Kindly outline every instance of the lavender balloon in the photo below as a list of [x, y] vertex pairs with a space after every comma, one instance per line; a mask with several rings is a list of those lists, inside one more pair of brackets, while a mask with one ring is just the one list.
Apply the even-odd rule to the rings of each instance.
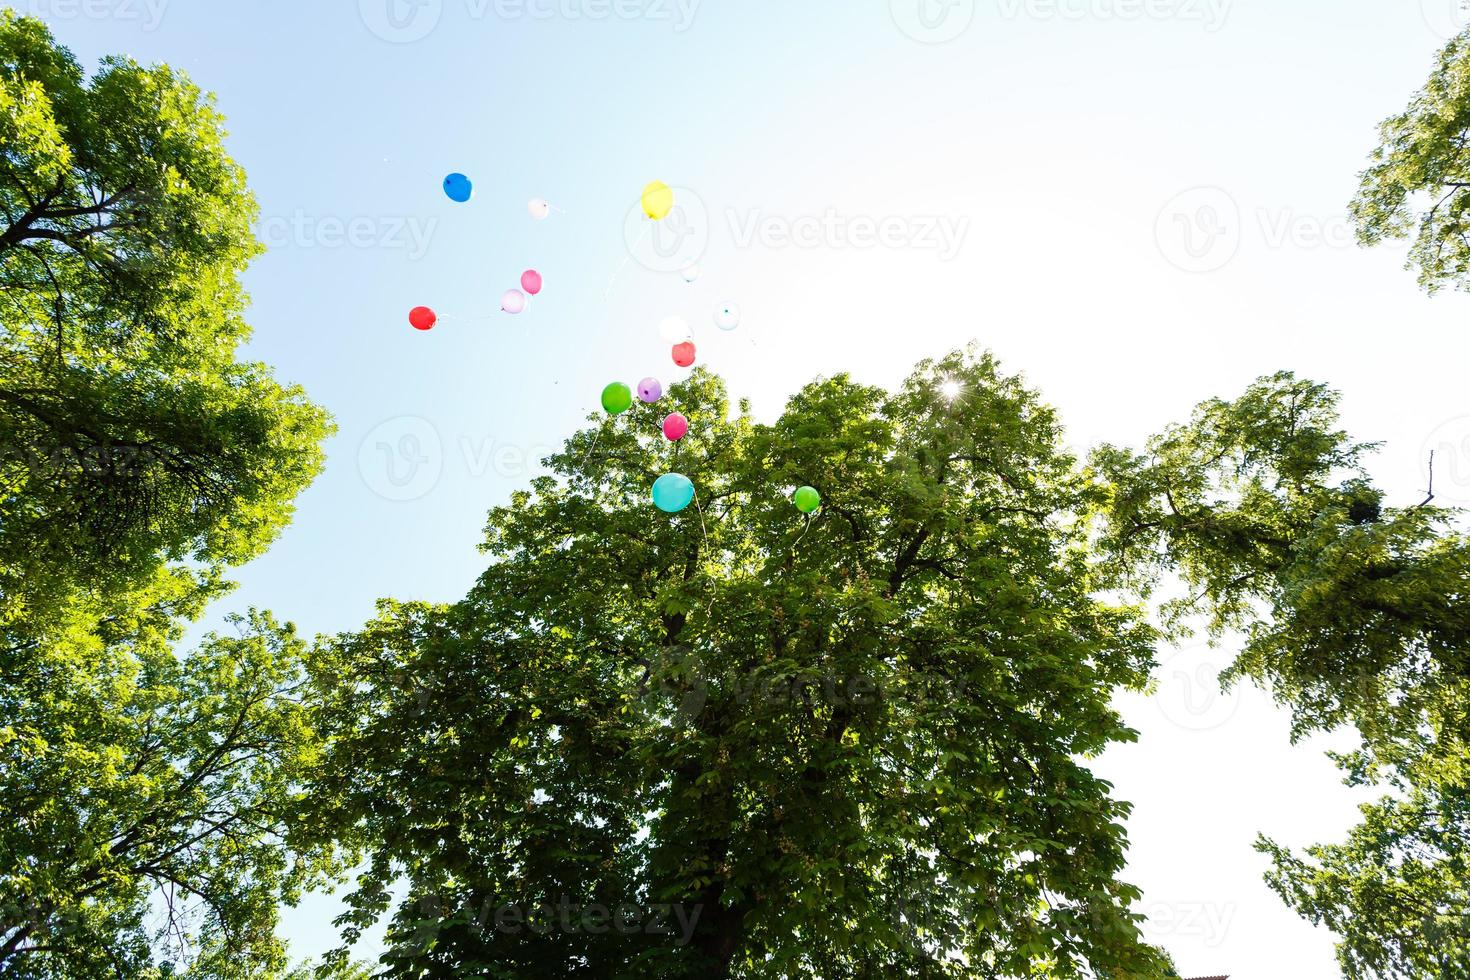
[[648, 377], [639, 382], [638, 389], [639, 398], [645, 403], [655, 403], [661, 398], [663, 392], [661, 384], [657, 378]]

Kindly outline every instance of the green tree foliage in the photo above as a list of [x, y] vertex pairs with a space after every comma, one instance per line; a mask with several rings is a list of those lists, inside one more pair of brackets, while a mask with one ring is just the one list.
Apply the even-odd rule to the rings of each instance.
[[1312, 848], [1303, 860], [1264, 838], [1259, 847], [1276, 859], [1271, 884], [1306, 916], [1339, 932], [1341, 965], [1349, 978], [1460, 976], [1470, 962], [1470, 813], [1465, 802], [1470, 769], [1470, 541], [1452, 527], [1453, 514], [1425, 500], [1390, 508], [1362, 471], [1362, 458], [1373, 446], [1353, 442], [1338, 428], [1337, 395], [1323, 386], [1284, 373], [1260, 380], [1235, 401], [1207, 400], [1189, 423], [1169, 428], [1141, 454], [1106, 446], [1092, 457], [1099, 478], [1112, 488], [1100, 546], [1133, 585], [1149, 591], [1168, 572], [1186, 590], [1162, 604], [1168, 620], [1176, 625], [1203, 613], [1215, 632], [1242, 629], [1246, 640], [1226, 679], [1255, 679], [1293, 712], [1295, 736], [1352, 725], [1361, 737], [1361, 750], [1338, 757], [1351, 784], [1386, 784], [1395, 794], [1363, 809], [1364, 821], [1344, 844]]
[[[772, 425], [730, 410], [721, 382], [701, 370], [657, 406], [642, 406], [572, 438], [531, 488], [490, 513], [484, 546], [491, 564], [465, 600], [449, 606], [384, 601], [374, 623], [324, 645], [314, 670], [334, 733], [313, 801], [366, 851], [366, 871], [342, 921], [349, 940], [392, 909], [384, 976], [591, 977], [1148, 977], [1168, 975], [1167, 960], [1138, 939], [1135, 889], [1121, 882], [1127, 811], [1084, 760], [1133, 736], [1108, 705], [1113, 690], [1146, 684], [1154, 634], [1131, 609], [1097, 601], [1081, 515], [1093, 492], [1060, 444], [1054, 413], [989, 359], [955, 355], [924, 365], [892, 395], [838, 376], [802, 388]], [[651, 482], [664, 471], [686, 472], [699, 488], [696, 505], [671, 518], [648, 503]], [[692, 419], [691, 434], [674, 446], [658, 437], [658, 417], [673, 406]], [[801, 483], [820, 488], [825, 506], [809, 523], [787, 497]]]
[[1375, 245], [1389, 239], [1412, 239], [1407, 266], [1418, 270], [1419, 282], [1430, 294], [1447, 285], [1462, 290], [1470, 289], [1470, 149], [1470, 32], [1456, 37], [1444, 48], [1429, 79], [1403, 112], [1384, 121], [1380, 127], [1380, 145], [1374, 150], [1350, 212], [1361, 244]]
[[292, 498], [318, 471], [325, 418], [299, 391], [277, 385], [263, 365], [237, 362], [236, 347], [248, 336], [239, 274], [260, 249], [250, 229], [257, 210], [241, 171], [222, 148], [222, 120], [199, 90], [172, 70], [111, 58], [89, 79], [39, 22], [0, 11], [0, 393], [0, 628], [21, 632], [51, 629], [74, 603], [85, 603], [84, 618], [108, 614], [97, 603], [153, 583], [166, 563], [190, 560], [205, 569], [257, 556], [289, 517]]
[[273, 976], [285, 968], [273, 931], [278, 904], [329, 863], [324, 849], [288, 826], [300, 779], [318, 747], [309, 710], [298, 702], [302, 644], [267, 616], [251, 616], [236, 637], [213, 637], [185, 658], [171, 650], [186, 624], [226, 588], [222, 571], [262, 551], [290, 516], [291, 501], [319, 469], [328, 419], [298, 391], [277, 385], [263, 366], [235, 360], [247, 332], [239, 273], [259, 249], [249, 229], [256, 210], [240, 170], [225, 153], [220, 118], [198, 89], [171, 70], [111, 58], [89, 78], [38, 21], [0, 12], [0, 814], [0, 977], [164, 976], [166, 963], [197, 977]]
[[307, 707], [300, 704], [301, 642], [266, 616], [239, 622], [239, 637], [210, 636], [197, 651], [181, 659], [163, 642], [81, 646], [5, 691], [6, 727], [0, 730], [8, 763], [0, 803], [12, 819], [0, 828], [0, 853], [21, 860], [0, 872], [6, 930], [0, 945], [0, 977], [133, 976], [150, 968], [156, 946], [208, 977], [270, 977], [285, 966], [281, 945], [272, 933], [279, 899], [291, 900], [319, 865], [318, 848], [289, 841], [286, 817], [300, 796], [299, 783], [318, 749]]

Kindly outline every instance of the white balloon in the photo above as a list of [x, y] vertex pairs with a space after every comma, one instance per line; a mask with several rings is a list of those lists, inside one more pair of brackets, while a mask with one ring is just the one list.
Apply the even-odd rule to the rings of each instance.
[[659, 331], [661, 338], [669, 344], [677, 344], [691, 339], [692, 331], [689, 324], [683, 317], [671, 316], [660, 322]]
[[693, 264], [682, 270], [681, 274], [687, 283], [693, 283], [700, 277], [701, 269], [699, 265]]
[[735, 304], [725, 304], [716, 309], [714, 316], [715, 323], [721, 330], [732, 331], [740, 325], [741, 319], [741, 314], [739, 306]]
[[548, 217], [551, 208], [548, 202], [540, 198], [534, 198], [528, 204], [528, 210], [531, 216], [537, 220], [543, 220]]

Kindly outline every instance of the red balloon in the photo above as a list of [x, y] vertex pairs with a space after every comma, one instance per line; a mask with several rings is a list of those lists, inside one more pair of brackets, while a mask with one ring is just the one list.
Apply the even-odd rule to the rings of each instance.
[[527, 270], [522, 275], [520, 280], [522, 288], [527, 294], [534, 296], [538, 294], [542, 290], [543, 280], [541, 274], [534, 270]]
[[409, 322], [417, 330], [426, 331], [432, 328], [437, 321], [437, 316], [433, 310], [427, 307], [422, 306], [412, 309], [409, 315]]
[[678, 412], [668, 415], [663, 422], [663, 431], [667, 439], [674, 442], [682, 439], [689, 429], [689, 422], [685, 416]]
[[673, 362], [680, 367], [689, 367], [694, 363], [696, 356], [695, 345], [691, 342], [686, 341], [675, 345], [672, 349]]

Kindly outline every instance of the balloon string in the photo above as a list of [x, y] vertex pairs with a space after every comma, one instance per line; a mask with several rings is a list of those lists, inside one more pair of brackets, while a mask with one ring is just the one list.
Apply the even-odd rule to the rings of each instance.
[[708, 552], [709, 548], [708, 534], [705, 525], [702, 503], [696, 489], [695, 498], [696, 507], [700, 517], [701, 529], [703, 534], [705, 550]]
[[793, 544], [792, 547], [793, 552], [805, 537], [812, 525], [814, 514], [807, 514], [806, 526], [802, 533]]
[[611, 277], [605, 290], [603, 299], [606, 303], [617, 280], [624, 270], [632, 256], [633, 252], [648, 235], [650, 225], [646, 223], [637, 241], [627, 249], [626, 253]]
[[584, 470], [587, 463], [600, 441], [601, 432], [606, 426], [605, 422], [602, 428], [600, 428], [593, 442], [579, 467]]

